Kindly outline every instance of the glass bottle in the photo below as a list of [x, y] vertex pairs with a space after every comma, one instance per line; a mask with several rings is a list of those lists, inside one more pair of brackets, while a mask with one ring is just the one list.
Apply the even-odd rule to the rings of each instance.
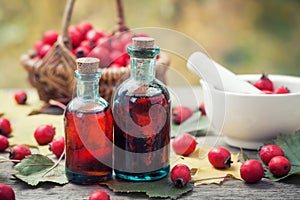
[[65, 165], [66, 169], [66, 175], [70, 182], [78, 184], [92, 184], [107, 180], [112, 177], [113, 126], [113, 119], [111, 109], [109, 105], [104, 99], [99, 96], [99, 81], [101, 76], [100, 72], [98, 72], [99, 60], [95, 58], [90, 58], [80, 58], [76, 60], [77, 70], [75, 70], [76, 86], [77, 95], [69, 103], [65, 111], [64, 117], [66, 148], [66, 161]]
[[164, 177], [168, 174], [170, 169], [169, 165], [170, 143], [170, 110], [171, 102], [169, 93], [165, 85], [155, 78], [156, 56], [159, 54], [160, 48], [154, 45], [154, 39], [147, 37], [134, 37], [132, 40], [132, 45], [127, 48], [130, 58], [131, 67], [130, 78], [123, 82], [115, 91], [113, 101], [114, 131], [114, 171], [117, 177], [128, 180], [137, 181], [148, 181], [160, 179]]

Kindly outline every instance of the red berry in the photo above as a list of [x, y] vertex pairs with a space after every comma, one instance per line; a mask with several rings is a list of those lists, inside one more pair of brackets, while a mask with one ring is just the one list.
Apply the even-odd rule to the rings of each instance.
[[245, 182], [250, 183], [255, 183], [259, 181], [263, 178], [264, 174], [264, 170], [263, 166], [261, 162], [257, 160], [247, 160], [241, 165], [240, 169], [240, 173], [241, 177]]
[[289, 89], [286, 87], [280, 86], [282, 87], [280, 87], [276, 89], [275, 88], [274, 94], [285, 94], [290, 93]]
[[120, 66], [119, 64], [113, 63], [110, 65], [109, 64], [109, 68], [120, 68], [125, 66]]
[[110, 200], [110, 197], [105, 191], [99, 190], [93, 193], [89, 196], [89, 200]]
[[204, 102], [201, 102], [199, 107], [199, 111], [201, 111], [201, 115], [204, 116], [206, 116], [206, 112]]
[[179, 124], [183, 122], [188, 119], [188, 118], [192, 116], [193, 112], [192, 111], [189, 107], [183, 106], [177, 106], [173, 109], [172, 114], [174, 123]]
[[170, 173], [171, 180], [174, 184], [176, 187], [180, 187], [181, 188], [185, 186], [191, 179], [191, 176], [189, 167], [183, 164], [176, 164], [172, 169]]
[[176, 154], [184, 156], [187, 156], [192, 153], [195, 149], [197, 144], [196, 139], [195, 137], [190, 134], [186, 133], [183, 134], [178, 136], [174, 138], [173, 143], [172, 141], [172, 146]]
[[21, 160], [25, 158], [27, 156], [31, 155], [31, 151], [27, 146], [23, 145], [17, 145], [13, 147], [12, 147], [9, 154], [9, 158], [12, 159], [17, 160]]
[[35, 138], [39, 145], [45, 145], [51, 142], [53, 139], [55, 135], [55, 128], [53, 126], [49, 125], [41, 125], [35, 130], [34, 135]]
[[46, 31], [43, 36], [43, 39], [42, 39], [45, 44], [49, 44], [51, 46], [56, 42], [59, 35], [58, 32], [57, 32], [53, 30], [48, 30], [50, 31]]
[[48, 44], [44, 44], [41, 48], [39, 52], [40, 57], [42, 58], [47, 55], [47, 53], [51, 50], [52, 46]]
[[87, 40], [83, 40], [80, 44], [80, 47], [84, 47], [88, 49], [90, 51], [97, 45], [93, 42]]
[[289, 160], [283, 156], [274, 156], [270, 161], [268, 165], [269, 170], [273, 175], [277, 177], [281, 177], [287, 175], [289, 172], [291, 168], [291, 165]]
[[87, 57], [88, 53], [89, 55], [90, 50], [88, 48], [81, 46], [80, 46], [75, 49], [75, 53], [77, 58], [86, 57]]
[[111, 64], [110, 59], [110, 51], [109, 51], [106, 49], [102, 47], [98, 46], [96, 47], [90, 52], [88, 56], [90, 57], [94, 57], [100, 59], [100, 64], [101, 66], [99, 67], [106, 67], [110, 65]]
[[259, 80], [255, 82], [254, 86], [261, 90], [264, 90], [273, 91], [273, 84], [271, 80], [269, 79], [267, 75], [263, 74]]
[[100, 32], [93, 29], [91, 30], [89, 30], [86, 35], [85, 38], [85, 39], [90, 41], [96, 43], [98, 39], [104, 36], [104, 34]]
[[123, 51], [126, 52], [127, 45], [131, 43], [132, 41], [133, 33], [129, 31], [125, 32], [123, 32], [120, 36], [120, 40], [124, 47]]
[[68, 34], [70, 38], [71, 43], [73, 48], [75, 48], [79, 46], [82, 40], [83, 42], [84, 38], [84, 34], [75, 26], [70, 26], [68, 29]]
[[0, 135], [0, 152], [4, 152], [8, 147], [9, 146], [9, 142], [7, 138], [4, 136]]
[[27, 93], [24, 91], [19, 91], [14, 94], [14, 98], [17, 104], [21, 104], [21, 105], [26, 103], [27, 99]]
[[120, 66], [125, 66], [126, 64], [127, 59], [130, 59], [130, 57], [127, 53], [123, 53], [118, 51], [113, 51], [110, 55], [111, 62], [119, 65]]
[[1, 117], [0, 118], [0, 134], [6, 136], [10, 135], [11, 131], [12, 131], [10, 121], [8, 119]]
[[60, 136], [60, 137], [55, 138], [50, 145], [50, 149], [54, 154], [58, 159], [62, 154], [63, 154], [65, 146], [65, 142], [64, 137]]
[[15, 194], [13, 189], [9, 186], [5, 184], [1, 183], [0, 184], [0, 199], [7, 200], [15, 200]]
[[79, 22], [81, 23], [77, 26], [80, 31], [84, 34], [86, 34], [89, 30], [93, 29], [93, 27], [91, 23], [86, 21], [81, 21], [83, 22]]
[[35, 42], [34, 45], [34, 49], [38, 52], [39, 52], [41, 48], [44, 44], [45, 43], [41, 40], [39, 40]]
[[231, 156], [230, 152], [226, 149], [221, 147], [215, 147], [209, 151], [208, 156], [209, 161], [213, 166], [214, 167], [218, 169], [224, 169], [229, 168], [232, 162], [231, 160]]
[[269, 162], [273, 157], [278, 156], [284, 156], [284, 152], [283, 151], [279, 146], [271, 144], [267, 145], [266, 145], [261, 148], [259, 154], [260, 157], [264, 164], [265, 163], [267, 166]]
[[108, 37], [102, 37], [98, 39], [96, 43], [96, 46], [101, 47], [106, 49], [111, 50], [111, 41], [112, 39]]
[[125, 47], [125, 43], [124, 45], [120, 40], [121, 39], [116, 38], [113, 38], [111, 41], [111, 48], [115, 51], [125, 52], [124, 51]]

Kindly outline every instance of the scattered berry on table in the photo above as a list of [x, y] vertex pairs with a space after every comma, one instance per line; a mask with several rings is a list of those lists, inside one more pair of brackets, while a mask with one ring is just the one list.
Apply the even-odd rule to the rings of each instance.
[[96, 191], [89, 196], [89, 200], [110, 200], [110, 196], [104, 191], [103, 190], [100, 190]]
[[26, 104], [27, 98], [27, 93], [24, 91], [19, 91], [15, 93], [14, 96], [14, 100], [15, 98], [16, 103], [21, 105]]
[[188, 118], [192, 116], [193, 112], [192, 111], [189, 107], [185, 106], [177, 106], [173, 109], [172, 114], [173, 120], [175, 124], [179, 124], [183, 122], [188, 119]]
[[171, 171], [170, 174], [171, 181], [173, 182], [176, 187], [180, 187], [180, 188], [185, 186], [191, 179], [191, 175], [189, 167], [183, 164], [178, 164], [174, 166]]
[[245, 182], [250, 183], [255, 183], [259, 181], [263, 178], [264, 174], [264, 170], [263, 166], [261, 162], [257, 160], [247, 160], [241, 165], [240, 169], [240, 173], [241, 177]]
[[11, 186], [1, 183], [0, 184], [0, 199], [3, 200], [1, 199], [6, 200], [15, 200], [15, 195], [14, 191]]
[[60, 136], [61, 137], [58, 137], [54, 139], [53, 140], [50, 145], [50, 149], [57, 158], [58, 158], [62, 155], [64, 151], [65, 143], [64, 137]]
[[35, 130], [34, 135], [34, 136], [36, 140], [39, 145], [45, 145], [50, 143], [53, 139], [55, 135], [55, 127], [54, 127], [50, 125], [41, 125]]
[[208, 154], [208, 159], [212, 166], [218, 169], [225, 169], [230, 167], [232, 162], [231, 159], [231, 154], [226, 148], [220, 147], [216, 147], [212, 149], [211, 149]]
[[9, 158], [15, 160], [21, 160], [25, 158], [27, 156], [31, 155], [31, 151], [27, 146], [20, 144], [15, 146], [10, 149]]
[[281, 177], [287, 175], [289, 172], [291, 168], [291, 165], [289, 160], [283, 156], [276, 156], [272, 158], [269, 163], [268, 166], [269, 171], [275, 176], [277, 177]]
[[6, 136], [8, 136], [11, 132], [12, 131], [10, 121], [7, 119], [3, 117], [0, 117], [0, 134]]
[[172, 143], [173, 150], [174, 150], [176, 154], [184, 156], [188, 156], [190, 154], [195, 150], [197, 143], [196, 138], [192, 135], [188, 133], [184, 133], [184, 134], [179, 135], [175, 137]]
[[260, 157], [264, 164], [265, 163], [267, 166], [269, 162], [273, 157], [278, 156], [284, 156], [284, 152], [279, 146], [272, 144], [268, 144], [270, 145], [266, 145], [261, 148], [259, 154]]
[[9, 146], [9, 142], [7, 138], [4, 136], [0, 135], [0, 152], [4, 152], [8, 147]]

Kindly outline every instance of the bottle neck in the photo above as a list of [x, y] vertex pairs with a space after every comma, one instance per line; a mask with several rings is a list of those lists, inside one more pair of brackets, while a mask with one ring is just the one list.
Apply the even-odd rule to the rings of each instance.
[[85, 99], [96, 99], [100, 97], [99, 92], [99, 82], [101, 75], [101, 73], [99, 72], [91, 74], [80, 74], [76, 69], [75, 74], [77, 90], [77, 97]]
[[159, 48], [157, 47], [150, 49], [133, 49], [130, 45], [127, 50], [130, 56], [131, 72], [131, 78], [138, 81], [142, 81], [149, 82], [155, 79], [155, 75], [156, 57], [157, 56], [159, 52]]

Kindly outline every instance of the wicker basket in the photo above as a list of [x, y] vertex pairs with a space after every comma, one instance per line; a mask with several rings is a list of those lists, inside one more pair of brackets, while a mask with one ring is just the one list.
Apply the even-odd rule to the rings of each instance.
[[[28, 80], [31, 85], [36, 88], [40, 99], [47, 102], [51, 99], [57, 100], [66, 103], [72, 98], [73, 90], [75, 85], [74, 72], [76, 68], [76, 58], [70, 51], [70, 43], [68, 33], [68, 28], [70, 24], [70, 20], [75, 0], [68, 0], [63, 17], [63, 30], [62, 34], [58, 39], [52, 48], [43, 59], [37, 59], [33, 57], [37, 54], [34, 50], [30, 50], [21, 56], [21, 63], [28, 72]], [[115, 88], [129, 76], [130, 70], [127, 66], [122, 68], [106, 68], [100, 69], [102, 73], [99, 85], [99, 91], [101, 96], [110, 102], [112, 94]], [[159, 59], [157, 60], [156, 71], [156, 77], [166, 84], [166, 72], [170, 63], [168, 55], [162, 52], [161, 53]], [[123, 10], [122, 7], [121, 0], [117, 0], [118, 12], [118, 22], [117, 27], [113, 34], [118, 34], [129, 30], [124, 24]]]

